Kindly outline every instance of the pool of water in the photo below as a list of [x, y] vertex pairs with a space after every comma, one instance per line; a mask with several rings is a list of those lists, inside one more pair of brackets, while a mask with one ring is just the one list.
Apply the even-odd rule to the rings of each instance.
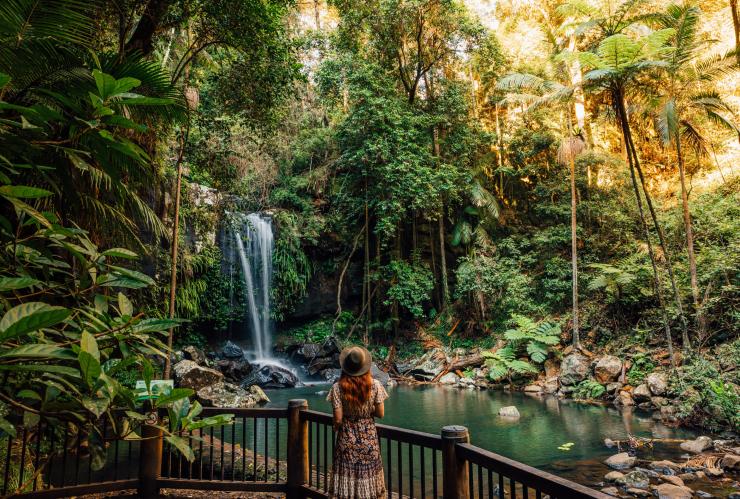
[[[473, 444], [516, 460], [591, 486], [601, 481], [608, 468], [601, 462], [618, 451], [604, 446], [604, 438], [616, 440], [625, 439], [630, 434], [642, 437], [669, 439], [674, 438], [694, 438], [696, 434], [686, 429], [675, 429], [653, 420], [650, 413], [637, 410], [618, 410], [612, 407], [564, 401], [553, 397], [532, 396], [517, 392], [462, 390], [458, 388], [428, 385], [420, 386], [400, 386], [390, 388], [383, 423], [400, 427], [438, 434], [443, 426], [453, 424], [468, 426]], [[325, 399], [328, 385], [314, 385], [299, 388], [267, 391], [271, 406], [285, 407], [290, 399], [302, 398], [308, 400], [310, 409], [330, 412], [330, 405]], [[658, 444], [652, 449], [641, 450], [639, 456], [651, 459], [679, 459], [681, 453], [677, 443]], [[514, 405], [522, 416], [515, 422], [498, 417], [499, 408]], [[562, 444], [573, 442], [568, 451], [558, 449]]]

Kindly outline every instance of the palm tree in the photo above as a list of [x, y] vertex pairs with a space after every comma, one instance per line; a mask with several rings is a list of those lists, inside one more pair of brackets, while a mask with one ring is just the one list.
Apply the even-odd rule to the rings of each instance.
[[649, 228], [645, 219], [643, 204], [644, 197], [666, 258], [666, 264], [673, 287], [675, 300], [682, 322], [684, 348], [689, 348], [689, 340], [681, 303], [663, 233], [660, 227], [643, 175], [632, 134], [626, 102], [626, 95], [638, 76], [647, 70], [665, 67], [665, 63], [661, 60], [667, 50], [665, 44], [674, 33], [673, 29], [663, 29], [634, 40], [621, 32], [604, 38], [599, 44], [596, 52], [585, 52], [580, 55], [584, 66], [593, 68], [584, 75], [585, 86], [592, 91], [606, 93], [609, 97], [622, 133], [627, 152], [627, 160], [641, 224], [644, 233], [653, 270], [655, 289], [661, 308], [669, 353], [672, 363], [673, 357], [672, 339]]
[[[150, 191], [156, 177], [150, 155], [157, 142], [154, 134], [185, 118], [183, 94], [171, 84], [169, 75], [158, 63], [133, 56], [120, 58], [117, 54], [95, 54], [94, 11], [89, 2], [78, 0], [9, 0], [0, 4], [0, 73], [7, 75], [9, 81], [0, 92], [0, 99], [13, 106], [44, 109], [38, 128], [27, 128], [11, 135], [14, 140], [21, 138], [32, 146], [17, 148], [18, 155], [28, 164], [39, 164], [45, 167], [29, 170], [27, 182], [55, 193], [53, 205], [48, 200], [45, 208], [90, 229], [94, 238], [117, 236], [125, 239], [138, 241], [139, 226], [149, 231], [154, 238], [165, 237], [165, 227], [141, 194]], [[12, 114], [14, 109], [6, 107], [5, 112]]]
[[686, 186], [685, 163], [682, 141], [688, 143], [699, 156], [706, 152], [704, 145], [707, 141], [700, 125], [694, 118], [703, 114], [712, 121], [738, 134], [738, 129], [731, 117], [732, 110], [714, 88], [717, 78], [737, 69], [737, 62], [732, 56], [717, 57], [696, 61], [707, 45], [699, 40], [698, 25], [701, 12], [697, 6], [691, 5], [670, 5], [659, 21], [661, 27], [674, 30], [674, 34], [668, 41], [673, 50], [666, 57], [667, 64], [664, 77], [660, 80], [665, 83], [657, 104], [656, 123], [665, 144], [674, 146], [679, 172], [683, 219], [687, 248], [692, 296], [699, 340], [705, 335], [705, 321], [702, 311], [688, 193]]

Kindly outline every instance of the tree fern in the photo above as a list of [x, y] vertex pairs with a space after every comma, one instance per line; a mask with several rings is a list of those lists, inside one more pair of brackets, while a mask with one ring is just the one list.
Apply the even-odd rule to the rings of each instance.
[[505, 331], [504, 336], [509, 341], [512, 348], [516, 350], [524, 348], [532, 361], [538, 363], [542, 363], [548, 356], [550, 347], [559, 343], [561, 330], [558, 324], [545, 321], [537, 322], [525, 316], [515, 315], [511, 318], [517, 327]]

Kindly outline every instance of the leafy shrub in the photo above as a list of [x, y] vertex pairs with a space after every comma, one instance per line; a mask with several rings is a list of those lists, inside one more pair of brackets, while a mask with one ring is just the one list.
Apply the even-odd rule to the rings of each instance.
[[637, 385], [643, 382], [646, 376], [652, 372], [656, 366], [647, 353], [637, 353], [632, 358], [632, 365], [627, 373], [627, 379], [630, 385]]
[[560, 336], [561, 330], [559, 324], [551, 323], [546, 321], [536, 322], [526, 317], [519, 315], [513, 315], [512, 322], [516, 323], [516, 328], [507, 330], [504, 334], [505, 337], [516, 351], [520, 346], [524, 346], [531, 360], [537, 363], [545, 362], [551, 346], [557, 345], [560, 341]]
[[[335, 319], [332, 317], [325, 317], [307, 323], [297, 327], [286, 330], [285, 335], [290, 337], [297, 342], [304, 342], [321, 343], [332, 336], [332, 329]], [[344, 311], [340, 316], [335, 325], [337, 335], [341, 336], [345, 336], [355, 321], [354, 315], [350, 312]]]
[[606, 388], [601, 384], [594, 380], [588, 379], [580, 382], [575, 388], [573, 394], [575, 399], [597, 399], [602, 397], [606, 391]]
[[526, 374], [532, 374], [537, 372], [537, 368], [528, 362], [517, 359], [514, 351], [510, 346], [506, 346], [495, 351], [496, 352], [484, 351], [481, 355], [486, 359], [484, 364], [489, 370], [489, 378], [493, 381], [497, 381], [507, 376], [511, 384], [513, 374], [525, 375]]
[[416, 318], [424, 317], [423, 303], [430, 301], [431, 293], [434, 288], [434, 278], [430, 269], [415, 259], [410, 263], [399, 260], [392, 261], [385, 268], [385, 273], [390, 283], [384, 304], [389, 305], [396, 299], [400, 306], [408, 311]]

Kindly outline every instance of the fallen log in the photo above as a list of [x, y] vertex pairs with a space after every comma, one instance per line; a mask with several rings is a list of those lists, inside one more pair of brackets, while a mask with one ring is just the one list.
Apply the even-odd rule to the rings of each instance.
[[431, 382], [437, 382], [441, 377], [450, 372], [463, 371], [468, 368], [481, 366], [484, 363], [485, 359], [481, 354], [475, 354], [456, 359], [454, 360], [445, 367]]

